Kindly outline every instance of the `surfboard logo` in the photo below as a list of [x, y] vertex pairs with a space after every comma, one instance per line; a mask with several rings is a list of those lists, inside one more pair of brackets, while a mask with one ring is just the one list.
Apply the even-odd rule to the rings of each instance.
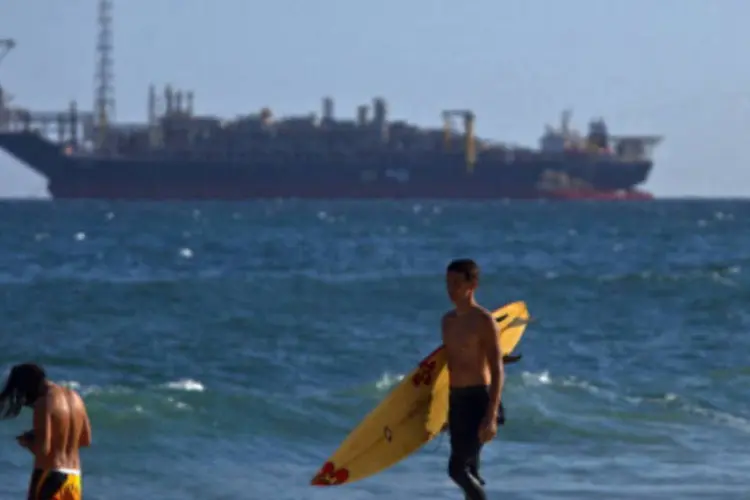
[[327, 486], [338, 485], [346, 482], [349, 477], [349, 471], [345, 468], [336, 468], [334, 463], [330, 461], [326, 462], [318, 473], [311, 482], [312, 485], [321, 486]]
[[436, 366], [436, 361], [428, 358], [420, 363], [416, 372], [412, 377], [412, 382], [415, 387], [418, 387], [422, 385], [429, 385], [433, 382], [433, 377]]
[[384, 437], [389, 443], [392, 442], [393, 436], [392, 429], [391, 431], [390, 427], [386, 426], [383, 431]]

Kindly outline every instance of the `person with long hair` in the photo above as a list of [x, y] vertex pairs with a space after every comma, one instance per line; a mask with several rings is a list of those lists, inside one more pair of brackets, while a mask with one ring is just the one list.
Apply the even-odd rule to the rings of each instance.
[[56, 384], [49, 380], [44, 369], [37, 364], [25, 363], [13, 366], [0, 396], [0, 419], [17, 418], [24, 407], [33, 409], [33, 429], [16, 437], [18, 444], [34, 454], [34, 466], [28, 490], [27, 500], [80, 500], [82, 496], [80, 448], [91, 446], [91, 426], [85, 405], [81, 397], [76, 391]]

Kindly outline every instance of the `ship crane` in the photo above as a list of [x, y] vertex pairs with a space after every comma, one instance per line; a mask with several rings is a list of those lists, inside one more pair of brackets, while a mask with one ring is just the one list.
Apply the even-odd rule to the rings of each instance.
[[476, 157], [474, 131], [474, 126], [475, 116], [473, 112], [469, 110], [446, 110], [442, 112], [444, 124], [444, 146], [446, 150], [450, 150], [452, 125], [451, 118], [455, 116], [459, 116], [463, 119], [464, 127], [465, 151], [466, 166], [469, 173], [473, 172], [476, 161]]

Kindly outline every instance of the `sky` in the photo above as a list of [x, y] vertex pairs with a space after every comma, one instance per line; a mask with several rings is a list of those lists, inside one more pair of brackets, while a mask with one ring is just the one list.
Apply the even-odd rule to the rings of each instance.
[[[473, 0], [462, 2], [443, 0], [271, 0], [114, 0], [116, 117], [118, 121], [146, 121], [148, 85], [168, 85], [195, 93], [195, 112], [231, 118], [270, 106], [275, 115], [320, 113], [322, 97], [333, 96], [337, 117], [355, 118], [356, 107], [380, 95], [387, 100], [390, 117], [439, 128], [442, 109], [473, 108], [478, 135], [498, 141], [536, 147], [546, 124], [558, 125], [563, 109], [573, 109], [573, 126], [585, 134], [590, 118], [604, 117], [612, 134], [656, 134], [665, 137], [654, 153], [655, 167], [645, 187], [658, 196], [750, 196], [750, 66], [744, 57], [750, 44], [750, 3], [746, 0]], [[0, 64], [0, 84], [14, 96], [14, 105], [40, 110], [63, 110], [74, 99], [82, 111], [93, 107], [97, 0], [1, 0], [0, 5], [0, 38], [15, 38], [17, 46]], [[45, 196], [45, 181], [0, 151], [0, 196]]]

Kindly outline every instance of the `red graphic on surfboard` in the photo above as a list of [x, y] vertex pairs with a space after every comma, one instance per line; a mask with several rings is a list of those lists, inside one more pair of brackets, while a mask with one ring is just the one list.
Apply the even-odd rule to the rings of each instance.
[[321, 486], [327, 486], [338, 485], [346, 482], [349, 477], [349, 471], [345, 468], [341, 468], [337, 469], [334, 464], [335, 463], [329, 461], [325, 463], [321, 469], [311, 482], [312, 485]]
[[416, 387], [423, 385], [430, 385], [433, 381], [437, 364], [434, 358], [441, 348], [438, 348], [424, 359], [418, 366], [416, 373], [412, 377], [412, 384]]

